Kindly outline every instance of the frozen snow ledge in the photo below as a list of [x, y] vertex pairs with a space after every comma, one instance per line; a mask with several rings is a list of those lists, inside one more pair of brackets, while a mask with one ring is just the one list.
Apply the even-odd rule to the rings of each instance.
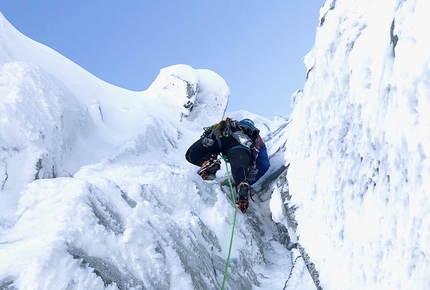
[[319, 273], [322, 289], [429, 289], [430, 249], [430, 194], [430, 164], [428, 160], [430, 153], [430, 99], [430, 54], [430, 36], [424, 27], [430, 27], [430, 2], [426, 0], [400, 1], [358, 1], [339, 0], [326, 2], [322, 24], [317, 31], [315, 46], [306, 58], [308, 79], [291, 117], [290, 134], [285, 157], [289, 163], [288, 180], [291, 197], [290, 207], [296, 207], [297, 231], [301, 245], [305, 248]]

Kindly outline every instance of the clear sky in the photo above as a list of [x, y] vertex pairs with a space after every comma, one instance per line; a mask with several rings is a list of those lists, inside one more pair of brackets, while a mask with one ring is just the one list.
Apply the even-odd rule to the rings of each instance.
[[196, 69], [209, 69], [223, 77], [230, 88], [231, 94], [228, 111], [234, 111], [243, 109], [270, 119], [277, 115], [285, 116], [291, 113], [290, 95], [304, 85], [306, 73], [302, 58], [313, 46], [320, 8], [325, 0], [183, 0], [179, 1], [169, 0], [128, 0], [124, 1], [104, 0], [46, 0], [42, 1], [24, 0], [3, 0], [0, 4], [0, 11], [12, 25], [25, 35], [52, 48], [106, 82], [134, 91], [146, 90], [155, 79], [161, 69], [174, 64], [187, 64]]

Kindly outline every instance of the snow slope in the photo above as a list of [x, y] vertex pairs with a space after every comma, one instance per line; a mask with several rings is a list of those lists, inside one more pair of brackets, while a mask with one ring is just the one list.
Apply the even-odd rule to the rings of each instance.
[[286, 158], [289, 163], [288, 177], [291, 199], [289, 206], [297, 207], [296, 213], [300, 243], [305, 247], [320, 274], [321, 288], [326, 289], [430, 289], [430, 214], [430, 163], [428, 157], [430, 153], [430, 81], [430, 34], [428, 34], [430, 2], [426, 0], [403, 0], [373, 1], [331, 0], [322, 9], [314, 47], [305, 59], [308, 71], [308, 77], [302, 94], [298, 96], [291, 119], [289, 140], [287, 144]]
[[[212, 289], [221, 287], [229, 245], [234, 210], [224, 168], [217, 181], [205, 182], [195, 173], [196, 167], [185, 161], [184, 152], [200, 136], [203, 127], [219, 121], [224, 115], [230, 91], [224, 80], [212, 71], [192, 68], [186, 65], [177, 65], [162, 69], [152, 85], [144, 92], [132, 92], [105, 83], [49, 48], [23, 36], [0, 13], [0, 261], [0, 289]], [[282, 228], [272, 222], [269, 207], [270, 192], [261, 192], [246, 215], [238, 214], [226, 289], [281, 289], [284, 285], [291, 267], [291, 258]], [[287, 135], [277, 129], [286, 127], [288, 117], [270, 121], [247, 112], [234, 112], [229, 115], [238, 118], [245, 116], [253, 118], [271, 145], [272, 167], [267, 175], [274, 177], [277, 166], [282, 166]]]

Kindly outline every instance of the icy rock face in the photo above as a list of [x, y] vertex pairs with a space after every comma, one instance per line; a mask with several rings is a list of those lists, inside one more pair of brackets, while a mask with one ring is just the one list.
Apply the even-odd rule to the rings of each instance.
[[179, 121], [186, 117], [190, 121], [207, 126], [219, 121], [221, 116], [223, 116], [228, 104], [229, 93], [229, 89], [225, 82], [220, 76], [213, 72], [208, 70], [196, 70], [187, 65], [175, 65], [163, 69], [147, 90], [165, 101], [166, 106], [175, 106]]
[[429, 212], [430, 166], [428, 160], [430, 144], [429, 84], [430, 70], [430, 35], [425, 29], [430, 26], [430, 2], [425, 0], [399, 1], [358, 1], [339, 0], [327, 2], [321, 10], [320, 25], [317, 30], [315, 46], [305, 59], [308, 70], [308, 78], [291, 116], [290, 134], [285, 157], [289, 163], [288, 179], [292, 206], [296, 206], [299, 241], [306, 249], [320, 274], [322, 289], [427, 289], [430, 284], [428, 273], [430, 266], [429, 250], [430, 228]]

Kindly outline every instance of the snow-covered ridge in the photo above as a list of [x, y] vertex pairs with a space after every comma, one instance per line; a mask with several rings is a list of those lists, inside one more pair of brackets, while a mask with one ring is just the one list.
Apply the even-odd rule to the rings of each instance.
[[[163, 69], [147, 91], [133, 92], [105, 83], [54, 51], [22, 35], [0, 15], [0, 229], [0, 288], [33, 289], [203, 289], [220, 288], [224, 273], [234, 211], [231, 195], [223, 177], [218, 182], [204, 182], [195, 172], [196, 168], [185, 161], [184, 154], [187, 148], [201, 133], [202, 128], [223, 119], [230, 91], [224, 80], [214, 72], [194, 69], [186, 65], [176, 65]], [[266, 193], [254, 203], [246, 216], [238, 215], [232, 255], [226, 284], [229, 289], [269, 289], [282, 287], [290, 268], [289, 253], [282, 241], [283, 232], [271, 221]], [[288, 119], [279, 118], [273, 122], [246, 112], [233, 112], [230, 116], [250, 116], [261, 126], [265, 137], [270, 139], [273, 164], [282, 164], [286, 135], [276, 130], [287, 123]], [[276, 172], [273, 166], [268, 174]]]
[[[0, 182], [3, 191], [17, 194], [29, 182], [35, 178], [66, 176], [73, 174], [83, 164], [96, 161], [112, 153], [112, 150], [152, 124], [151, 120], [157, 119], [164, 120], [156, 126], [169, 127], [183, 116], [192, 118], [196, 126], [204, 126], [216, 121], [225, 111], [228, 101], [229, 90], [224, 80], [213, 72], [195, 70], [188, 66], [172, 66], [161, 71], [157, 79], [147, 92], [132, 92], [103, 82], [51, 49], [24, 36], [11, 26], [4, 17], [0, 16], [1, 42], [0, 108], [2, 119], [0, 124], [1, 144], [2, 148]], [[98, 151], [88, 155], [85, 161], [77, 162], [76, 155], [83, 152]], [[24, 172], [20, 172], [19, 165], [23, 165]], [[193, 87], [192, 96], [187, 86]]]

